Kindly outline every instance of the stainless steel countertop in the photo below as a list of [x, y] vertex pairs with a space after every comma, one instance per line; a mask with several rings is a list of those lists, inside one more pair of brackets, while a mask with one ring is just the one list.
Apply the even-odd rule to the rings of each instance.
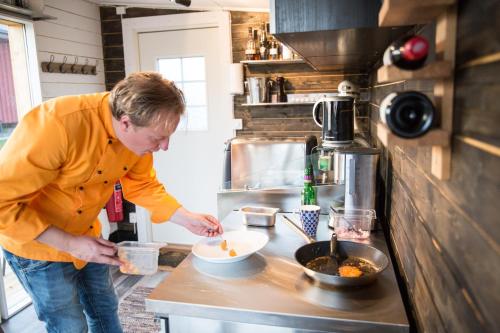
[[[409, 332], [409, 325], [395, 277], [392, 264], [381, 274], [376, 282], [370, 286], [347, 290], [314, 286], [294, 258], [295, 250], [306, 243], [304, 239], [289, 228], [278, 214], [276, 224], [273, 228], [250, 227], [245, 226], [240, 212], [233, 212], [221, 222], [226, 231], [246, 229], [265, 233], [271, 238], [265, 248], [245, 260], [229, 264], [216, 264], [204, 262], [191, 254], [168, 276], [154, 290], [146, 300], [146, 309], [164, 317], [175, 315], [256, 324], [287, 327], [331, 332]], [[365, 242], [387, 253], [387, 248], [382, 232], [375, 233]], [[318, 240], [326, 240], [330, 238], [331, 232], [327, 225], [327, 216], [322, 215], [318, 229]], [[294, 214], [285, 214], [297, 222], [299, 217]]]

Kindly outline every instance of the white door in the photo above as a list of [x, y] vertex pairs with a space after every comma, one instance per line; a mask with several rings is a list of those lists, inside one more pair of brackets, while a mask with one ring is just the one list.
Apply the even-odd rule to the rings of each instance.
[[[221, 88], [227, 83], [227, 65], [221, 61], [221, 51], [218, 40], [219, 35], [217, 26], [203, 28], [138, 33], [138, 46], [141, 71], [157, 71], [174, 82], [184, 93], [187, 107], [185, 115], [171, 139], [168, 151], [155, 153], [154, 158], [158, 178], [165, 186], [168, 192], [177, 198], [185, 208], [192, 211], [211, 214], [216, 216], [217, 210], [216, 194], [221, 185], [224, 141], [234, 136], [232, 108], [226, 104], [228, 92]], [[152, 225], [152, 240], [176, 243], [194, 243], [200, 238], [178, 226], [168, 223]]]

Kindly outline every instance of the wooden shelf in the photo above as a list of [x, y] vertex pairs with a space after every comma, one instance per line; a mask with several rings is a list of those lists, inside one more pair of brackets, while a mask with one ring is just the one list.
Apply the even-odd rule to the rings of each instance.
[[431, 22], [443, 13], [447, 7], [454, 4], [456, 0], [388, 0], [384, 0], [383, 4], [379, 12], [379, 26], [389, 27], [392, 26], [398, 26], [418, 24]]
[[240, 61], [240, 63], [251, 65], [276, 65], [297, 64], [305, 64], [306, 62], [302, 59], [294, 59], [290, 60], [248, 60]]
[[440, 112], [441, 125], [439, 129], [433, 129], [423, 136], [415, 139], [404, 139], [395, 135], [382, 123], [377, 124], [377, 136], [382, 143], [387, 146], [394, 144], [398, 145], [427, 146], [432, 147], [431, 164], [431, 173], [440, 180], [449, 180], [451, 173], [451, 149], [450, 144], [453, 127], [453, 117], [454, 75], [456, 40], [456, 25], [457, 11], [456, 0], [420, 0], [416, 1], [398, 0], [384, 0], [379, 13], [379, 26], [389, 26], [410, 25], [430, 22], [435, 20], [436, 24], [435, 49], [436, 61], [427, 65], [423, 68], [415, 71], [405, 71], [392, 66], [382, 66], [377, 72], [377, 79], [378, 83], [394, 82], [402, 80], [425, 79], [434, 79], [434, 94], [437, 103], [436, 107]]
[[451, 62], [447, 61], [437, 61], [428, 64], [424, 67], [420, 69], [412, 71], [413, 70], [403, 70], [397, 67], [392, 65], [384, 66], [380, 67], [377, 72], [377, 79], [378, 83], [382, 83], [393, 82], [402, 80], [421, 79], [442, 79], [449, 78], [453, 76], [453, 68]]
[[277, 106], [296, 105], [311, 105], [315, 103], [313, 102], [278, 102], [276, 103], [250, 103], [240, 104], [243, 106], [253, 107], [266, 106]]
[[380, 141], [386, 146], [398, 145], [401, 146], [433, 146], [448, 147], [450, 143], [450, 132], [440, 129], [433, 129], [431, 130], [423, 136], [418, 138], [408, 139], [402, 138], [393, 134], [387, 126], [381, 123], [377, 123], [377, 136]]

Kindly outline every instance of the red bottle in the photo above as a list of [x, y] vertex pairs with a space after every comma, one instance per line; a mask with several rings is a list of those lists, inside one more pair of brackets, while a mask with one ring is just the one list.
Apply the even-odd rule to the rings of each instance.
[[402, 40], [394, 43], [386, 49], [383, 58], [384, 65], [394, 65], [402, 69], [409, 70], [414, 70], [423, 67], [428, 55], [429, 49], [429, 42], [423, 36], [410, 36]]

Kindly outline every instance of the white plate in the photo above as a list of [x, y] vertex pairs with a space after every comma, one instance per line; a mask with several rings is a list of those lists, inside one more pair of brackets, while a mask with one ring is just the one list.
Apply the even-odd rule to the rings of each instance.
[[[263, 248], [267, 243], [269, 239], [265, 234], [253, 231], [230, 231], [225, 233], [221, 236], [223, 237], [205, 238], [201, 240], [193, 246], [192, 251], [194, 255], [203, 260], [214, 263], [227, 263], [236, 262], [244, 259]], [[222, 239], [226, 240], [228, 250], [224, 251], [220, 246]], [[237, 255], [232, 257], [228, 254], [230, 249], [234, 249]]]

